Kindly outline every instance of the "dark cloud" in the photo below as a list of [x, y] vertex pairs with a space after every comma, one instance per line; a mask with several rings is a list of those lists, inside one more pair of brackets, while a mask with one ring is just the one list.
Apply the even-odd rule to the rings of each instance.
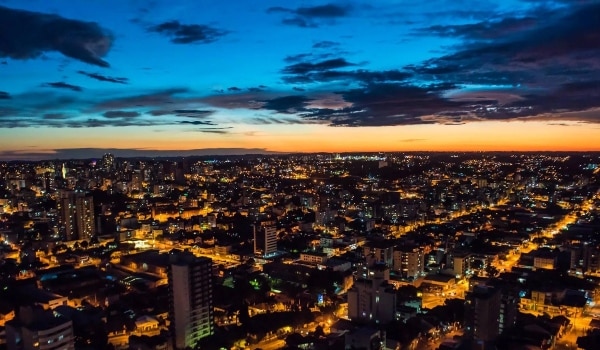
[[[179, 95], [189, 91], [185, 89], [169, 89], [145, 94], [114, 98], [97, 101], [91, 105], [89, 101], [69, 95], [62, 95], [52, 92], [35, 92], [13, 96], [9, 105], [3, 106], [0, 101], [0, 128], [29, 127], [71, 128], [137, 126], [198, 125], [217, 125], [213, 122], [204, 119], [211, 115], [216, 111], [202, 108], [208, 105], [200, 97], [188, 96], [184, 97]], [[88, 119], [81, 116], [98, 115]], [[35, 105], [30, 102], [37, 101]]]
[[[546, 76], [546, 70], [552, 70], [555, 76], [562, 70], [579, 69], [587, 66], [589, 72], [597, 76], [600, 71], [600, 62], [596, 59], [600, 53], [600, 22], [597, 17], [600, 12], [600, 3], [583, 6], [575, 6], [573, 11], [557, 10], [550, 14], [543, 12], [544, 17], [531, 17], [516, 19], [506, 19], [495, 23], [485, 22], [463, 26], [449, 26], [439, 29], [440, 35], [456, 35], [467, 39], [462, 46], [456, 47], [453, 53], [429, 60], [419, 67], [421, 72], [433, 74], [462, 74], [466, 76], [472, 73], [487, 74], [499, 71], [521, 73], [536, 74], [540, 77]], [[499, 32], [507, 34], [502, 37], [497, 36]], [[535, 83], [531, 77], [528, 81]], [[492, 37], [496, 40], [486, 40]]]
[[306, 106], [311, 99], [305, 96], [294, 95], [279, 97], [264, 101], [264, 105], [261, 107], [264, 109], [276, 111], [280, 113], [288, 113], [292, 114], [301, 111], [305, 110]]
[[120, 77], [112, 77], [104, 75], [98, 73], [94, 73], [83, 71], [78, 71], [79, 74], [84, 75], [90, 78], [105, 82], [108, 82], [120, 84], [128, 84], [128, 78]]
[[102, 114], [106, 118], [122, 118], [126, 119], [139, 117], [141, 115], [139, 112], [133, 111], [107, 111]]
[[70, 84], [63, 82], [50, 82], [52, 83], [47, 83], [43, 84], [43, 86], [61, 89], [65, 89], [73, 91], [79, 92], [83, 91], [82, 87], [75, 85]]
[[172, 104], [177, 100], [175, 96], [189, 91], [183, 88], [173, 88], [150, 93], [130, 96], [104, 100], [97, 103], [92, 109], [97, 110], [127, 109], [132, 108], [147, 107], [151, 108], [156, 107], [164, 107]]
[[[470, 122], [489, 120], [542, 120], [547, 121], [568, 120], [592, 123], [600, 123], [600, 109], [597, 102], [600, 98], [600, 80], [564, 84], [552, 91], [543, 90], [527, 91], [514, 90], [511, 95], [507, 92], [483, 91], [456, 98], [448, 94], [449, 91], [456, 91], [457, 87], [450, 84], [439, 84], [420, 86], [405, 84], [373, 84], [363, 88], [337, 92], [348, 105], [340, 108], [317, 108], [310, 106], [306, 98], [287, 101], [278, 101], [272, 109], [281, 112], [293, 112], [307, 120], [326, 123], [332, 126], [376, 126], [426, 124], [437, 124], [458, 125]], [[293, 109], [286, 111], [286, 106]]]
[[48, 113], [43, 115], [43, 118], [47, 120], [61, 120], [68, 119], [69, 117], [69, 116], [63, 113]]
[[[563, 84], [551, 91], [543, 90], [526, 93], [522, 93], [522, 99], [511, 103], [504, 106], [504, 109], [512, 109], [513, 113], [520, 116], [534, 115], [546, 113], [552, 113], [572, 111], [581, 111], [600, 107], [600, 80], [585, 81]], [[600, 122], [600, 113], [591, 119], [586, 117], [587, 122]]]
[[336, 58], [327, 60], [314, 62], [301, 62], [292, 64], [287, 66], [282, 69], [283, 77], [283, 81], [290, 84], [302, 84], [320, 82], [346, 81], [360, 83], [360, 84], [382, 82], [391, 82], [404, 81], [412, 75], [408, 72], [396, 70], [379, 71], [359, 70], [340, 70], [357, 65], [349, 62], [343, 58]]
[[229, 134], [229, 131], [225, 130], [220, 130], [202, 129], [197, 129], [196, 131], [204, 133], [221, 134]]
[[395, 70], [383, 71], [377, 71], [359, 70], [349, 71], [330, 70], [326, 71], [312, 72], [304, 74], [288, 75], [282, 78], [284, 82], [292, 84], [302, 84], [320, 82], [328, 82], [343, 81], [361, 84], [365, 84], [387, 82], [394, 82], [403, 81], [411, 77], [411, 74], [407, 72]]
[[332, 59], [314, 63], [308, 62], [303, 62], [290, 65], [287, 66], [281, 71], [285, 74], [293, 74], [297, 75], [301, 74], [305, 74], [317, 71], [324, 71], [334, 69], [343, 68], [356, 65], [349, 62], [342, 58], [335, 58], [337, 59]]
[[341, 17], [348, 15], [349, 11], [348, 8], [333, 4], [329, 4], [325, 5], [309, 7], [303, 7], [297, 8], [294, 12], [301, 16], [312, 17], [328, 18]]
[[264, 90], [268, 87], [264, 85], [258, 85], [260, 86], [252, 87], [247, 88], [248, 91], [253, 92], [259, 92]]
[[173, 114], [173, 111], [171, 110], [151, 110], [147, 112], [149, 115], [156, 116], [160, 116], [169, 115]]
[[228, 109], [260, 109], [264, 103], [262, 101], [275, 94], [264, 91], [258, 92], [250, 92], [242, 92], [234, 94], [218, 94], [202, 98], [198, 101], [212, 107]]
[[294, 17], [292, 18], [286, 18], [282, 20], [282, 24], [304, 28], [315, 28], [319, 26], [315, 23], [304, 18], [300, 17]]
[[200, 132], [204, 133], [221, 134], [229, 134], [232, 132], [228, 131], [234, 127], [203, 127], [205, 128], [201, 128], [188, 130], [190, 132]]
[[237, 92], [242, 91], [242, 89], [238, 87], [234, 86], [230, 87], [227, 90], [231, 92]]
[[177, 122], [180, 124], [195, 125], [216, 125], [214, 122], [210, 121], [192, 120], [194, 121], [181, 121]]
[[174, 20], [158, 24], [160, 25], [153, 26], [148, 29], [151, 32], [156, 32], [171, 38], [171, 42], [177, 44], [206, 43], [210, 43], [217, 40], [229, 32], [206, 25], [194, 24], [182, 24], [178, 21]]
[[285, 57], [284, 60], [285, 62], [290, 63], [300, 62], [312, 57], [312, 53], [304, 53], [302, 54], [290, 55]]
[[111, 47], [113, 39], [108, 32], [95, 23], [68, 19], [55, 15], [12, 9], [0, 6], [0, 32], [2, 36], [0, 43], [0, 57], [7, 57], [22, 60], [40, 57], [45, 52], [57, 51], [66, 56], [97, 66], [108, 67], [109, 63], [100, 58], [107, 54]]
[[301, 92], [306, 91], [306, 89], [298, 87], [293, 87], [294, 92], [295, 91], [297, 91]]
[[307, 124], [313, 123], [313, 121], [306, 119], [299, 118], [290, 116], [290, 117], [275, 116], [269, 115], [260, 115], [246, 121], [247, 123], [259, 125], [271, 125], [275, 124], [282, 125]]
[[8, 92], [0, 91], [0, 100], [6, 99], [10, 99], [11, 97], [9, 93]]
[[316, 49], [325, 48], [331, 48], [340, 46], [340, 44], [339, 42], [327, 41], [321, 41], [314, 43], [312, 47]]
[[520, 18], [506, 18], [494, 21], [485, 21], [477, 23], [454, 25], [435, 25], [417, 30], [419, 34], [432, 35], [448, 37], [460, 37], [472, 40], [498, 39], [503, 37], [535, 28], [539, 23], [538, 19], [531, 17], [522, 17]]
[[174, 110], [173, 113], [180, 116], [204, 117], [208, 116], [214, 113], [214, 111], [210, 110], [205, 110], [185, 109], [180, 109], [178, 110]]
[[330, 60], [336, 59], [340, 59], [341, 57], [349, 54], [348, 51], [341, 50], [341, 48], [337, 46], [332, 46], [328, 48], [323, 47], [322, 49], [316, 48], [318, 49], [313, 48], [313, 50], [309, 52], [285, 56], [284, 61], [289, 64], [302, 63], [308, 62], [313, 63]]
[[282, 7], [272, 7], [267, 9], [267, 13], [281, 13], [287, 15], [282, 20], [282, 24], [307, 28], [314, 28], [324, 23], [332, 24], [334, 19], [349, 16], [351, 8], [334, 4], [326, 4], [322, 5], [309, 7], [300, 7], [295, 9]]
[[301, 115], [309, 119], [325, 121], [334, 126], [379, 126], [435, 123], [422, 118], [436, 112], [449, 110], [456, 111], [464, 109], [468, 102], [462, 102], [452, 101], [443, 97], [442, 93], [449, 87], [445, 86], [426, 86], [422, 87], [399, 84], [373, 84], [365, 88], [348, 90], [340, 93], [346, 102], [351, 103], [351, 107], [336, 109], [327, 108], [307, 110]]
[[[429, 60], [420, 65], [407, 67], [416, 77], [426, 80], [446, 81], [458, 85], [480, 85], [488, 88], [456, 95], [463, 97], [453, 98], [454, 102], [472, 100], [462, 114], [483, 120], [509, 120], [534, 116], [544, 119], [561, 118], [578, 118], [584, 122], [600, 122], [600, 116], [595, 111], [600, 105], [600, 54], [600, 3], [596, 2], [569, 3], [570, 7], [538, 8], [520, 17], [510, 17], [499, 20], [485, 20], [471, 24], [428, 27], [420, 32], [436, 35], [463, 39], [462, 44], [450, 48], [451, 52]], [[440, 120], [456, 119], [456, 115], [439, 111]]]

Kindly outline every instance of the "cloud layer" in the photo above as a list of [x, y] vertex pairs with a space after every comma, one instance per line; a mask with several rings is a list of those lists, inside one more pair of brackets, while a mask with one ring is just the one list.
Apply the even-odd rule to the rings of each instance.
[[57, 51], [68, 57], [100, 67], [109, 67], [109, 63], [101, 58], [106, 55], [110, 49], [113, 41], [112, 36], [105, 30], [95, 23], [68, 19], [55, 15], [12, 9], [0, 6], [0, 31], [1, 35], [0, 46], [0, 57], [8, 57], [14, 59], [22, 60], [40, 57], [46, 52]]
[[293, 8], [281, 7], [271, 7], [267, 9], [267, 13], [280, 14], [284, 15], [281, 24], [295, 26], [305, 28], [315, 28], [323, 24], [332, 24], [336, 18], [344, 17], [350, 15], [350, 7], [342, 6], [335, 4], [326, 4], [317, 6]]
[[99, 81], [120, 84], [127, 84], [128, 82], [128, 78], [120, 77], [114, 77], [103, 75], [99, 73], [95, 73], [83, 71], [78, 71], [77, 73], [88, 77]]
[[[60, 73], [38, 80], [28, 89], [12, 90], [10, 84], [0, 86], [0, 128], [41, 127], [69, 128], [123, 126], [175, 126], [185, 130], [216, 134], [230, 133], [231, 124], [291, 124], [316, 123], [338, 127], [353, 127], [428, 124], [460, 124], [484, 121], [541, 120], [551, 121], [564, 120], [592, 123], [600, 123], [600, 3], [596, 1], [528, 2], [527, 10], [478, 10], [434, 11], [421, 14], [426, 19], [409, 23], [396, 6], [362, 7], [355, 3], [327, 3], [298, 6], [260, 8], [259, 12], [290, 42], [289, 48], [271, 47], [279, 53], [264, 55], [262, 51], [242, 50], [226, 46], [248, 41], [246, 32], [219, 28], [212, 23], [196, 24], [155, 13], [152, 21], [136, 21], [137, 31], [170, 49], [158, 52], [156, 46], [148, 46], [148, 63], [158, 54], [167, 58], [167, 67], [158, 72], [144, 62], [121, 61], [128, 69], [116, 70], [73, 67], [61, 63]], [[45, 53], [54, 52], [99, 67], [109, 67], [103, 59], [113, 44], [112, 36], [97, 23], [68, 19], [55, 15], [0, 7], [0, 57], [8, 58], [0, 69], [10, 68], [11, 61], [44, 58]], [[384, 43], [389, 52], [350, 47], [369, 26], [381, 25], [384, 20], [386, 30], [393, 31], [396, 25], [405, 30], [403, 36]], [[446, 43], [423, 59], [411, 64], [398, 63], [412, 41], [441, 39]], [[212, 74], [215, 60], [237, 57], [239, 66]], [[163, 84], [178, 64], [185, 66], [177, 84]], [[171, 45], [160, 36], [175, 44], [209, 44], [227, 37], [232, 39], [212, 52], [209, 45]], [[170, 54], [186, 52], [182, 61], [169, 61]], [[338, 28], [355, 20], [359, 25]], [[260, 36], [255, 40], [269, 42], [269, 37]], [[260, 63], [265, 71], [253, 72]], [[369, 37], [369, 41], [377, 42], [383, 38]], [[296, 34], [307, 35], [296, 41]], [[119, 50], [132, 49], [124, 44]]]
[[169, 37], [172, 43], [179, 44], [206, 43], [212, 43], [228, 33], [226, 31], [206, 25], [198, 24], [183, 24], [176, 20], [171, 21], [165, 22], [148, 28], [150, 32], [155, 32]]

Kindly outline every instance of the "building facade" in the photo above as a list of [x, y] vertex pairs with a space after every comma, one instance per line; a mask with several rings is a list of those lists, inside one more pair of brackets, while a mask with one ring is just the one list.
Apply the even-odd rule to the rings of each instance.
[[60, 315], [55, 315], [53, 311], [43, 309], [34, 307], [22, 307], [16, 319], [6, 324], [6, 344], [8, 350], [75, 350], [75, 344], [72, 321], [64, 316]]
[[95, 233], [94, 226], [95, 222], [94, 215], [94, 208], [93, 197], [89, 195], [83, 195], [81, 196], [77, 196], [75, 202], [76, 213], [77, 239], [83, 240], [81, 239], [89, 240]]
[[181, 349], [188, 347], [194, 348], [199, 340], [214, 333], [213, 295], [212, 266], [212, 260], [204, 257], [196, 257], [192, 254], [187, 252], [172, 252], [170, 265], [168, 273], [169, 291], [171, 329], [174, 342], [174, 348]]
[[95, 221], [93, 197], [82, 193], [77, 193], [73, 191], [65, 191], [60, 194], [60, 197], [57, 201], [57, 207], [59, 214], [59, 231], [66, 241], [81, 240], [85, 239], [88, 240], [95, 234]]
[[386, 243], [374, 242], [363, 245], [363, 253], [366, 259], [369, 264], [385, 264], [389, 267], [391, 267], [393, 263], [393, 245]]
[[277, 252], [277, 234], [276, 227], [272, 225], [257, 227], [254, 228], [254, 254], [258, 256], [265, 257], [271, 256]]
[[372, 322], [380, 324], [385, 324], [390, 322], [395, 319], [396, 307], [396, 292], [393, 286], [388, 283], [389, 275], [389, 268], [382, 266], [367, 268], [366, 274], [367, 278], [358, 278], [348, 292], [348, 315], [351, 320], [355, 321], [368, 323]]
[[476, 344], [482, 345], [495, 339], [503, 332], [514, 325], [516, 321], [518, 302], [517, 297], [501, 289], [487, 286], [477, 286], [466, 296], [465, 323], [468, 332]]
[[402, 279], [413, 279], [421, 276], [424, 272], [424, 255], [422, 250], [416, 247], [412, 248], [406, 247], [397, 247], [393, 253], [393, 270], [397, 272]]

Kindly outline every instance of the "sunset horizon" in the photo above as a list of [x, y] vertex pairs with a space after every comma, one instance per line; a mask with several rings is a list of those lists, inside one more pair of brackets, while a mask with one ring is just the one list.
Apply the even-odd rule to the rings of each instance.
[[264, 2], [259, 6], [243, 3], [233, 7], [197, 2], [93, 2], [64, 5], [41, 2], [25, 3], [7, 0], [0, 7], [0, 33], [10, 33], [0, 43], [0, 160], [41, 159], [48, 155], [72, 154], [71, 150], [112, 148], [124, 150], [186, 151], [200, 149], [244, 149], [274, 152], [533, 151], [600, 151], [600, 79], [599, 2], [510, 1], [475, 4], [467, 10], [454, 2], [438, 1], [425, 5], [409, 2], [384, 1], [375, 5], [356, 2]]

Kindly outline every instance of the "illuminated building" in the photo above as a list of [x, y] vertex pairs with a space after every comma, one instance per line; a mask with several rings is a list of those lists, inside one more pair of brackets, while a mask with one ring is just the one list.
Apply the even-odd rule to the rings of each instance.
[[113, 154], [107, 153], [108, 154], [104, 154], [100, 162], [100, 164], [101, 168], [105, 171], [111, 171], [115, 169], [115, 159]]
[[91, 238], [94, 234], [94, 222], [95, 224], [94, 215], [94, 211], [93, 196], [78, 196], [75, 201], [76, 213], [76, 219], [78, 238], [81, 239], [87, 239]]
[[204, 257], [196, 257], [188, 252], [170, 252], [170, 264], [168, 273], [170, 312], [171, 329], [175, 348], [182, 349], [189, 347], [194, 348], [199, 340], [213, 334], [214, 330], [212, 268], [212, 260]]
[[416, 278], [423, 274], [424, 270], [424, 257], [422, 249], [415, 247], [395, 247], [393, 254], [393, 270], [398, 272], [401, 278]]
[[393, 243], [374, 241], [366, 243], [363, 247], [363, 253], [366, 258], [369, 265], [377, 263], [378, 264], [384, 264], [390, 268], [393, 264]]
[[93, 197], [88, 195], [71, 191], [63, 191], [57, 202], [57, 206], [59, 213], [59, 229], [61, 233], [66, 241], [89, 239], [95, 234], [95, 223]]
[[266, 225], [259, 228], [254, 227], [254, 254], [263, 257], [267, 257], [276, 253], [277, 251], [277, 236], [276, 227], [272, 225]]
[[348, 315], [351, 320], [361, 322], [372, 322], [382, 324], [390, 323], [395, 318], [396, 306], [396, 292], [393, 286], [388, 283], [389, 277], [389, 268], [380, 264], [364, 269], [363, 277], [365, 274], [367, 278], [358, 278], [348, 292]]

